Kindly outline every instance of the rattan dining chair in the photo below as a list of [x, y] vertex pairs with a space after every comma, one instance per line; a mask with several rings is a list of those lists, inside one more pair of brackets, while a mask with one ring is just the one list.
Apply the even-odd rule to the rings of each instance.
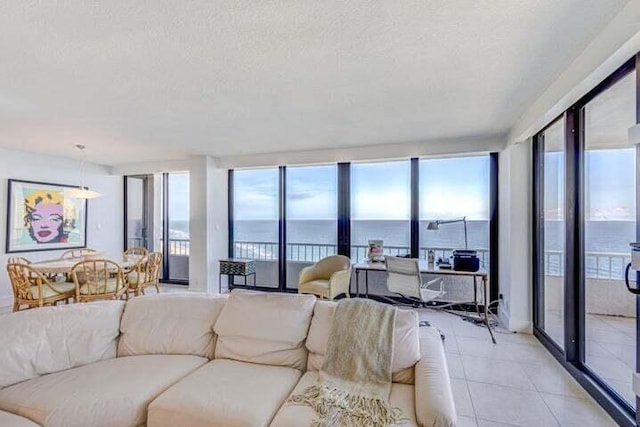
[[75, 264], [71, 270], [70, 274], [75, 286], [75, 296], [76, 302], [86, 302], [98, 300], [102, 300], [119, 299], [122, 295], [127, 296], [126, 287], [122, 267], [113, 261], [105, 259], [97, 259], [93, 260], [84, 260]]
[[87, 255], [96, 254], [97, 252], [96, 250], [89, 248], [82, 248], [80, 249], [71, 249], [66, 251], [62, 253], [61, 258], [62, 259], [78, 259], [83, 257]]
[[43, 307], [45, 305], [55, 305], [60, 301], [64, 301], [68, 303], [69, 299], [74, 297], [75, 286], [73, 284], [64, 282], [60, 283], [52, 281], [45, 277], [41, 272], [27, 264], [20, 262], [16, 263], [8, 263], [7, 270], [14, 295], [13, 312], [18, 311], [25, 305], [29, 308]]
[[127, 284], [127, 292], [133, 292], [135, 296], [144, 295], [145, 288], [151, 286], [155, 286], [157, 293], [160, 293], [159, 283], [163, 254], [158, 252], [152, 252], [140, 259], [130, 270], [125, 277]]
[[8, 260], [7, 264], [17, 264], [30, 265], [32, 262], [26, 258], [22, 257], [15, 256], [13, 257], [9, 257]]
[[143, 257], [149, 254], [149, 252], [146, 248], [142, 247], [132, 247], [127, 249], [124, 253], [124, 257], [131, 256], [138, 256]]

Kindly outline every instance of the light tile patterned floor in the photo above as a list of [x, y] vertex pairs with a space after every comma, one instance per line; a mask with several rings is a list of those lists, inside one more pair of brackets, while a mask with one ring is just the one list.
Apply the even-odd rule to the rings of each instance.
[[[629, 317], [588, 314], [586, 321], [586, 364], [607, 383], [611, 386], [628, 402], [635, 407], [635, 395], [632, 388], [632, 378], [635, 371], [636, 348], [635, 344], [636, 338], [636, 319]], [[563, 338], [563, 320], [559, 311], [547, 310], [545, 314], [546, 332], [557, 342]]]
[[616, 426], [616, 424], [546, 350], [531, 334], [513, 334], [498, 328], [496, 335], [497, 344], [493, 345], [485, 328], [474, 325], [452, 314], [427, 309], [420, 311], [420, 319], [428, 321], [445, 335], [445, 349], [460, 426], [496, 427], [503, 426], [566, 426], [595, 427]]

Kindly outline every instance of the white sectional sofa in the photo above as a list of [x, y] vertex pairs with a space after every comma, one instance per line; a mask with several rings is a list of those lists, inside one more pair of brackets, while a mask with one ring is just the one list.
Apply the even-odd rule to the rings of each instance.
[[[116, 301], [43, 308], [0, 316], [0, 426], [173, 426], [255, 426], [298, 427], [310, 425], [313, 415], [311, 408], [286, 404], [287, 396], [314, 383], [324, 359], [335, 303], [320, 301], [309, 295], [269, 294], [234, 291], [229, 298], [202, 294], [173, 294], [137, 297], [126, 302]], [[403, 426], [456, 426], [456, 417], [443, 347], [438, 332], [430, 328], [418, 328], [417, 314], [410, 310], [400, 310], [396, 319], [391, 403], [403, 410]]]

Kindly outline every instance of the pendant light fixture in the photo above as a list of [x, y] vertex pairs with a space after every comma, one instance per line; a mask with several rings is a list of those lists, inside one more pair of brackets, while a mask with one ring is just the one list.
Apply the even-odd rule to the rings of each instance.
[[82, 155], [81, 165], [80, 170], [80, 187], [71, 189], [65, 191], [65, 194], [67, 197], [79, 199], [90, 199], [102, 196], [103, 195], [95, 191], [89, 190], [84, 184], [84, 178], [85, 158], [84, 151], [86, 147], [81, 144], [74, 146], [81, 151]]

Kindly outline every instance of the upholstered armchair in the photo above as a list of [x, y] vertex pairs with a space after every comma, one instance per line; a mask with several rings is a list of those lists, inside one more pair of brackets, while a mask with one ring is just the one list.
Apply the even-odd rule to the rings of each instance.
[[343, 294], [348, 298], [349, 294], [351, 271], [351, 262], [348, 257], [341, 255], [333, 255], [322, 259], [315, 264], [305, 268], [300, 272], [298, 288], [299, 293], [315, 294], [321, 298], [332, 300], [338, 295]]

